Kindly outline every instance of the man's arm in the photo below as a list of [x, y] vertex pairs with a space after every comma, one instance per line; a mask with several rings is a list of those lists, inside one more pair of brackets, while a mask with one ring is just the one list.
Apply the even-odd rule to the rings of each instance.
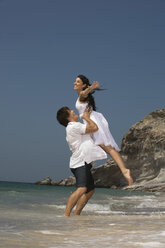
[[90, 119], [90, 117], [91, 109], [90, 111], [88, 107], [84, 112], [83, 116], [81, 117], [87, 121], [86, 129], [85, 133], [88, 134], [86, 133], [91, 133], [97, 131], [98, 129], [98, 127], [96, 123]]

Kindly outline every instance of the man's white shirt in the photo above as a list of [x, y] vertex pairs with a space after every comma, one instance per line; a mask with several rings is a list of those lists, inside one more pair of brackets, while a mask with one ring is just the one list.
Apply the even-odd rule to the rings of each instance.
[[103, 159], [107, 158], [107, 156], [103, 149], [98, 146], [95, 145], [94, 142], [91, 137], [90, 134], [85, 134], [86, 128], [86, 124], [83, 124], [79, 122], [69, 122], [66, 128], [66, 139], [68, 143], [69, 147], [72, 152], [72, 155], [70, 159], [70, 165], [69, 163], [70, 168], [77, 168], [82, 166], [86, 163], [90, 163], [94, 161]]

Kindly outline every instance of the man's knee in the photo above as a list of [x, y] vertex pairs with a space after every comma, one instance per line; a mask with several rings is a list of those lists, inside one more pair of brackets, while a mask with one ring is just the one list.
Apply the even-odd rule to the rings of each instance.
[[87, 187], [78, 187], [76, 191], [81, 195], [86, 193], [87, 191]]

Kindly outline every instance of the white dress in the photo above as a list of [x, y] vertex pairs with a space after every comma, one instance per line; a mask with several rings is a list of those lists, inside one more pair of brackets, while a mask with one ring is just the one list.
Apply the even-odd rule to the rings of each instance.
[[[99, 129], [99, 130], [91, 134], [91, 136], [94, 141], [95, 145], [99, 145], [103, 144], [106, 146], [110, 145], [111, 146], [114, 148], [116, 149], [114, 150], [120, 151], [120, 150], [113, 137], [109, 129], [108, 123], [104, 116], [100, 113], [96, 111], [92, 111], [90, 117], [97, 125]], [[77, 109], [79, 113], [79, 117], [81, 118], [88, 104], [89, 103], [81, 103], [78, 98], [76, 102], [76, 109]], [[86, 122], [83, 118], [83, 122], [86, 123]]]

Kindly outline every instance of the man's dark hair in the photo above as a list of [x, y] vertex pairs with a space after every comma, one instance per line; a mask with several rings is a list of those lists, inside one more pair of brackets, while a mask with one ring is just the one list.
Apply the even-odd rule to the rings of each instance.
[[69, 122], [68, 120], [69, 114], [69, 110], [71, 110], [67, 107], [63, 107], [57, 111], [57, 113], [56, 117], [59, 123], [64, 126], [66, 127], [67, 126]]

